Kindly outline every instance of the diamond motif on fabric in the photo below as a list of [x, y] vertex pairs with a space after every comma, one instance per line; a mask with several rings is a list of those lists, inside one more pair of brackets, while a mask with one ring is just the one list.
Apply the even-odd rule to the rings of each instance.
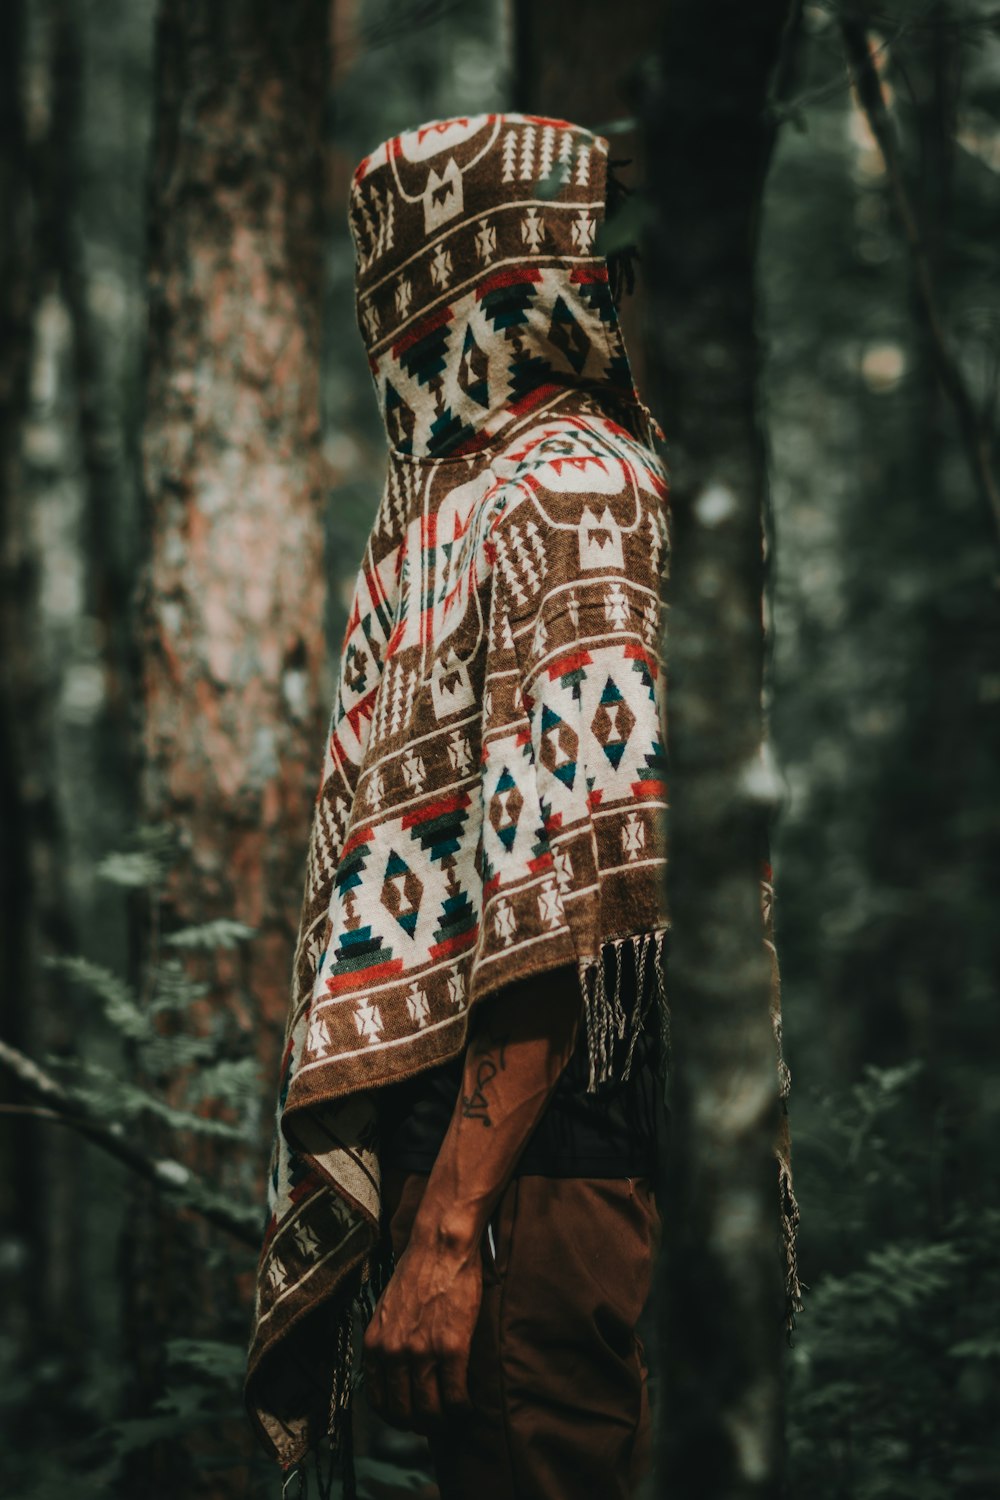
[[600, 702], [591, 722], [591, 729], [612, 767], [617, 771], [636, 721], [635, 715], [610, 675], [601, 696]]
[[410, 937], [414, 935], [424, 888], [423, 883], [418, 876], [396, 851], [391, 851], [388, 860], [380, 898], [382, 904]]
[[505, 849], [509, 852], [515, 841], [518, 820], [523, 807], [523, 798], [509, 769], [505, 767], [501, 774], [490, 802], [489, 815], [490, 822]]
[[576, 732], [554, 711], [546, 703], [542, 705], [540, 762], [570, 790], [574, 786], [579, 749], [579, 741]]

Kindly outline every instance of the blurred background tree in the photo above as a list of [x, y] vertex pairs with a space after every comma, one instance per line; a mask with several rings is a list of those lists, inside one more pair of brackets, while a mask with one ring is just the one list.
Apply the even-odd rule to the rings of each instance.
[[[280, 1023], [283, 953], [294, 917], [326, 707], [351, 584], [380, 489], [383, 435], [353, 314], [353, 264], [344, 206], [353, 164], [385, 135], [440, 115], [519, 107], [606, 129], [634, 185], [652, 173], [633, 128], [660, 8], [648, 3], [351, 0], [270, 7], [124, 0], [8, 0], [0, 16], [0, 215], [0, 569], [3, 1042], [40, 1062], [70, 1101], [41, 1103], [24, 1082], [5, 1088], [0, 1203], [2, 1489], [12, 1497], [275, 1494], [239, 1414], [239, 1385]], [[850, 81], [844, 23], [865, 28], [947, 341], [982, 427], [995, 416], [1000, 352], [997, 287], [1000, 186], [1000, 15], [993, 0], [807, 2], [764, 195], [758, 279], [773, 528], [768, 716], [784, 799], [772, 837], [807, 1305], [788, 1360], [789, 1492], [827, 1498], [992, 1496], [1000, 1475], [995, 1435], [1000, 1309], [996, 1140], [1000, 1102], [986, 1062], [996, 1034], [1000, 675], [997, 534], [946, 389], [916, 261], [898, 222], [899, 185]], [[429, 1492], [418, 1450], [363, 1427], [362, 1492]], [[122, 1122], [169, 1198], [43, 1110]], [[625, 328], [642, 372], [643, 267]], [[297, 339], [293, 377], [273, 388]]]

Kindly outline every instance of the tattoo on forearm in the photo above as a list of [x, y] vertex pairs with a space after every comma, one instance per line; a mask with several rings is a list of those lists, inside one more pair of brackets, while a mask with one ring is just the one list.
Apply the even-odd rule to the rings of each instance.
[[477, 1062], [474, 1086], [471, 1094], [462, 1094], [462, 1116], [466, 1119], [479, 1119], [485, 1127], [491, 1126], [490, 1105], [486, 1090], [494, 1078], [505, 1066], [506, 1038], [500, 1039], [489, 1038], [489, 1048]]

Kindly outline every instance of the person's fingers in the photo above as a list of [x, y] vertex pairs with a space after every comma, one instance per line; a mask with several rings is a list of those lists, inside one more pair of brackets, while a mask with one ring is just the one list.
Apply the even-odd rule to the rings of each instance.
[[384, 1419], [391, 1424], [407, 1429], [411, 1428], [413, 1412], [410, 1368], [408, 1362], [396, 1353], [386, 1359], [385, 1370], [386, 1403], [383, 1413]]
[[468, 1409], [471, 1405], [468, 1390], [468, 1377], [469, 1349], [451, 1349], [442, 1355], [438, 1365], [437, 1374], [444, 1408], [449, 1411]]
[[442, 1414], [442, 1404], [437, 1362], [432, 1356], [415, 1359], [410, 1368], [413, 1410], [414, 1420], [420, 1423], [421, 1427], [432, 1425], [440, 1421]]
[[373, 1364], [366, 1364], [364, 1372], [365, 1380], [365, 1390], [369, 1403], [378, 1415], [383, 1416], [386, 1406], [386, 1391], [385, 1382], [380, 1367]]

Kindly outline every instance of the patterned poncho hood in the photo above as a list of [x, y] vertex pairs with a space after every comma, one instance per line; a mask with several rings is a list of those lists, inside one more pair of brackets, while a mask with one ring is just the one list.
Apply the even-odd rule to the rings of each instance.
[[663, 1000], [666, 771], [661, 629], [662, 585], [668, 555], [666, 489], [651, 418], [635, 390], [604, 259], [596, 245], [608, 188], [608, 141], [569, 123], [511, 114], [433, 121], [385, 142], [356, 167], [348, 202], [356, 259], [356, 310], [389, 443], [385, 484], [353, 592], [312, 827], [282, 1069], [246, 1389], [249, 1412], [283, 1467], [297, 1462], [337, 1425], [349, 1382], [346, 1306], [370, 1276], [380, 1219], [377, 1090], [463, 1051], [471, 1006], [516, 980], [570, 963], [580, 975], [593, 1087], [603, 1079], [623, 1012], [602, 960], [631, 943]]

